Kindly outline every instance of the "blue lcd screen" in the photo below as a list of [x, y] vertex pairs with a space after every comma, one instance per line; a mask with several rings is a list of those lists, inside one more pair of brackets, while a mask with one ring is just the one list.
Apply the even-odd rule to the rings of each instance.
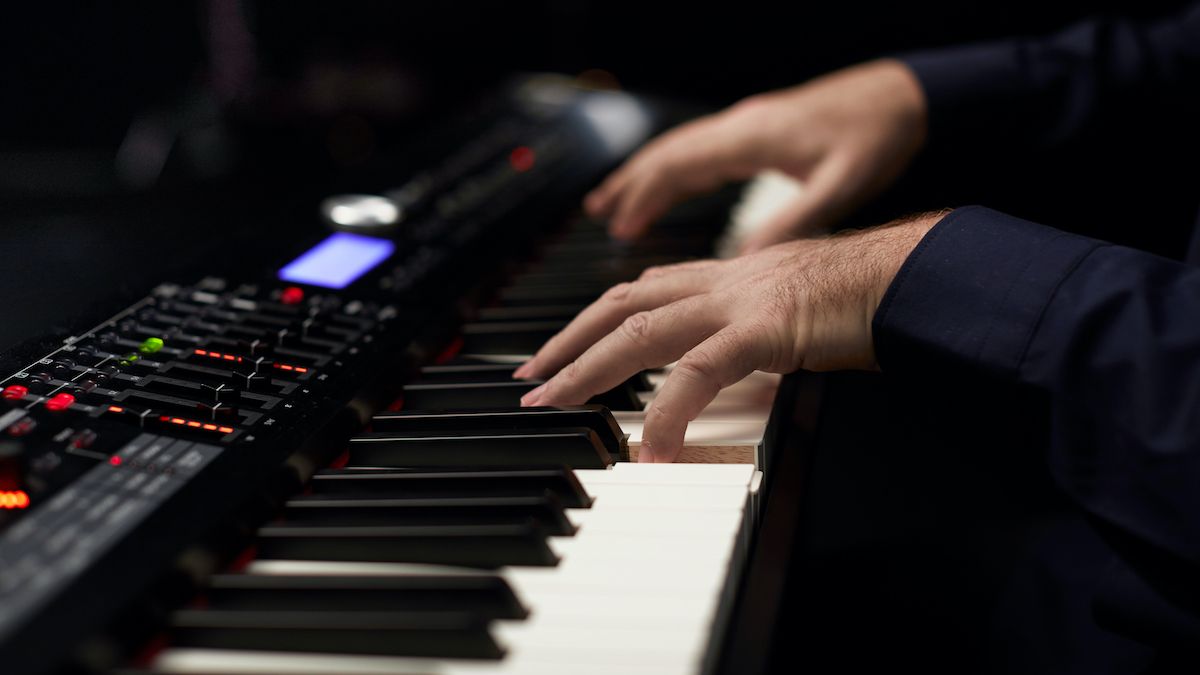
[[334, 233], [281, 269], [278, 275], [282, 280], [338, 289], [344, 288], [394, 253], [395, 244], [388, 240], [348, 233]]

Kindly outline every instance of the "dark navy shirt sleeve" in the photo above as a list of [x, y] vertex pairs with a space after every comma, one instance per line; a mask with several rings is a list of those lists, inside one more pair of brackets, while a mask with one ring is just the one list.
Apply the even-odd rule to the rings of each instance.
[[914, 53], [900, 57], [915, 71], [929, 102], [930, 144], [992, 143], [1054, 144], [1074, 137], [1101, 114], [1154, 124], [1167, 111], [1200, 111], [1200, 29], [1200, 3], [1174, 16], [1147, 24], [1103, 17], [1080, 23], [1050, 37], [1013, 39]]
[[[901, 268], [873, 319], [877, 359], [884, 374], [901, 377], [945, 369], [970, 368], [1045, 391], [1050, 397], [1054, 434], [1048, 464], [1057, 482], [1113, 540], [1127, 574], [1139, 582], [1116, 590], [1145, 586], [1144, 590], [1109, 600], [1127, 608], [1137, 603], [1141, 630], [1158, 618], [1166, 623], [1153, 634], [1169, 641], [1200, 639], [1200, 472], [1200, 269], [1131, 249], [1058, 231], [980, 207], [957, 208], [932, 229]], [[1188, 619], [1166, 615], [1140, 616], [1157, 603]]]

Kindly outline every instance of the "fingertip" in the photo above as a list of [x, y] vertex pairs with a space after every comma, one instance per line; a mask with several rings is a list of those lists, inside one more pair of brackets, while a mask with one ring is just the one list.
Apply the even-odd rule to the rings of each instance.
[[638, 463], [656, 463], [655, 454], [649, 442], [643, 441], [639, 448]]
[[610, 235], [614, 238], [620, 241], [631, 241], [637, 238], [640, 234], [644, 227], [640, 219], [636, 219], [631, 217], [628, 217], [617, 220], [615, 218], [613, 222], [610, 226]]
[[596, 217], [602, 214], [606, 200], [604, 194], [598, 189], [587, 194], [584, 198], [583, 205], [585, 211], [589, 216]]
[[543, 383], [543, 384], [532, 390], [521, 397], [520, 402], [522, 407], [532, 407], [540, 405], [548, 383]]
[[528, 377], [532, 369], [532, 360], [523, 364], [513, 371], [512, 376], [513, 379], [524, 379]]

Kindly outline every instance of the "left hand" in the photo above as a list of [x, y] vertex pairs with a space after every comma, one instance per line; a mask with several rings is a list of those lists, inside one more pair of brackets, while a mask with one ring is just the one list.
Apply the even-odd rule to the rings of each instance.
[[871, 322], [885, 292], [909, 253], [943, 214], [935, 214], [865, 231], [817, 240], [799, 240], [771, 247], [752, 255], [726, 261], [702, 261], [649, 269], [637, 281], [616, 286], [585, 310], [513, 375], [520, 378], [542, 378], [558, 373], [522, 399], [522, 406], [580, 404], [643, 370], [678, 361], [647, 411], [640, 461], [672, 462], [682, 447], [685, 429], [722, 389], [756, 370], [784, 373], [800, 370], [875, 369]]

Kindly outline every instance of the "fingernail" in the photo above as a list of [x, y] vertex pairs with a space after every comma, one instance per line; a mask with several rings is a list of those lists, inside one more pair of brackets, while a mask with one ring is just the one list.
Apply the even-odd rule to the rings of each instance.
[[523, 407], [530, 407], [538, 405], [541, 402], [539, 401], [546, 388], [548, 383], [544, 383], [523, 396], [520, 401]]
[[527, 362], [513, 371], [512, 377], [515, 379], [522, 379], [528, 376], [531, 366], [531, 362]]

